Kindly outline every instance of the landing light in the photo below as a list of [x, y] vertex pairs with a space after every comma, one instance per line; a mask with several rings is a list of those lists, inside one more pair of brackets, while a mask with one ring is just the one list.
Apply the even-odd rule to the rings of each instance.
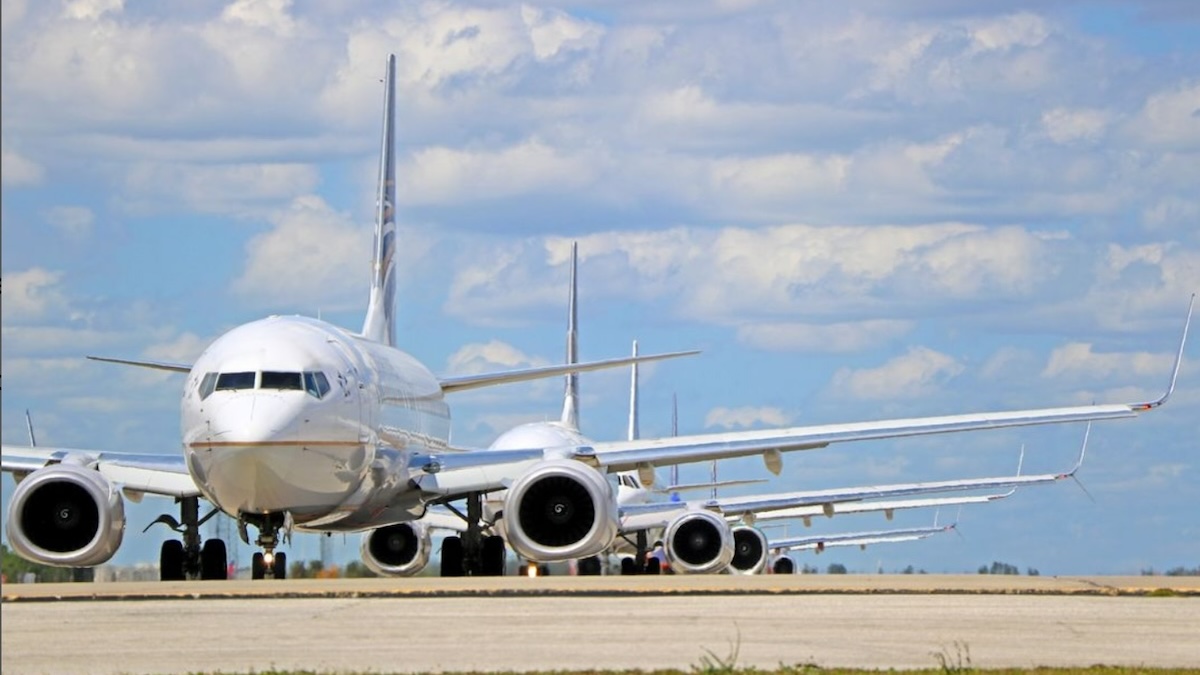
[[528, 564], [527, 567], [527, 571], [526, 573], [528, 577], [533, 578], [538, 576], [538, 566], [534, 564]]
[[274, 554], [271, 552], [265, 552], [263, 558], [264, 564], [268, 566], [273, 565], [274, 561]]

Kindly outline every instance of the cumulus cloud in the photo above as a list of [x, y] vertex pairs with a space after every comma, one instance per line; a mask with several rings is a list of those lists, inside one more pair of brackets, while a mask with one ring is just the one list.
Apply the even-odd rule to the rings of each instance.
[[355, 301], [359, 302], [369, 279], [372, 231], [362, 224], [353, 222], [347, 214], [336, 212], [317, 196], [304, 196], [294, 200], [288, 208], [271, 216], [272, 229], [251, 239], [246, 246], [247, 262], [241, 274], [232, 284], [233, 291], [243, 297], [265, 304], [299, 306], [311, 310], [341, 308]]
[[156, 209], [176, 209], [182, 205], [191, 210], [210, 213], [228, 213], [247, 214], [312, 192], [319, 180], [315, 166], [304, 164], [224, 164], [202, 165], [156, 162], [141, 162], [129, 169], [124, 181], [125, 198], [129, 207], [137, 210]]
[[469, 375], [504, 370], [549, 365], [549, 362], [541, 358], [528, 355], [510, 344], [497, 340], [493, 340], [486, 343], [476, 343], [465, 345], [453, 353], [447, 361], [447, 372], [456, 375]]
[[754, 348], [772, 351], [790, 351], [836, 353], [849, 353], [876, 348], [908, 333], [914, 326], [913, 321], [895, 320], [870, 320], [858, 322], [835, 323], [825, 325], [801, 323], [770, 323], [743, 325], [737, 328], [738, 341]]
[[1186, 83], [1167, 91], [1158, 92], [1150, 96], [1129, 126], [1130, 132], [1137, 138], [1150, 145], [1168, 147], [1175, 151], [1200, 149], [1200, 83]]
[[64, 274], [60, 271], [53, 271], [38, 267], [25, 270], [5, 273], [4, 278], [4, 300], [0, 307], [5, 322], [43, 317], [55, 313], [64, 314], [68, 311], [69, 305], [61, 284]]
[[1127, 353], [1112, 352], [1108, 353], [1094, 352], [1092, 344], [1073, 342], [1054, 349], [1040, 376], [1050, 378], [1066, 375], [1084, 379], [1107, 380], [1118, 375], [1150, 375], [1168, 372], [1174, 360], [1174, 354], [1154, 354], [1145, 352]]
[[876, 368], [855, 369], [841, 368], [834, 374], [831, 384], [834, 393], [850, 398], [868, 400], [898, 399], [911, 396], [927, 396], [962, 372], [964, 367], [953, 357], [925, 347], [913, 347], [906, 354], [899, 356]]
[[706, 414], [704, 424], [705, 428], [720, 427], [725, 429], [746, 428], [761, 426], [775, 427], [788, 425], [792, 417], [776, 407], [760, 407], [744, 406], [735, 408], [719, 407], [713, 408]]
[[14, 150], [4, 147], [0, 154], [0, 179], [5, 186], [16, 186], [35, 185], [41, 183], [45, 172], [41, 165], [19, 154]]
[[49, 209], [45, 214], [45, 220], [56, 229], [69, 241], [78, 242], [86, 240], [91, 234], [96, 217], [90, 208], [75, 206], [59, 206]]
[[1109, 116], [1104, 110], [1088, 109], [1077, 109], [1073, 110], [1059, 107], [1047, 111], [1042, 115], [1041, 122], [1044, 132], [1054, 142], [1063, 144], [1078, 141], [1097, 141], [1106, 130], [1109, 123]]
[[[1055, 246], [1068, 242], [1064, 238], [1015, 227], [988, 228], [959, 222], [926, 225], [869, 227], [789, 225], [760, 228], [677, 228], [655, 231], [605, 232], [578, 237], [582, 278], [591, 279], [599, 296], [650, 299], [669, 295], [676, 314], [694, 320], [719, 324], [790, 323], [765, 319], [892, 312], [942, 301], [980, 297], [1025, 297], [1056, 275]], [[479, 321], [511, 319], [511, 311], [547, 302], [560, 303], [559, 284], [548, 281], [549, 259], [561, 260], [569, 241], [558, 237], [466, 250], [455, 274], [448, 310]], [[769, 342], [772, 329], [745, 329], [744, 338]]]

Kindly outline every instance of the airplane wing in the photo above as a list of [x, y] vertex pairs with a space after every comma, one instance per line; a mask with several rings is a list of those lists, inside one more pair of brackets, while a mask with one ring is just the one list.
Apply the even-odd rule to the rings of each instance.
[[576, 458], [611, 472], [638, 469], [645, 485], [653, 478], [653, 466], [696, 462], [762, 454], [769, 470], [777, 474], [781, 466], [780, 452], [821, 448], [834, 443], [1026, 426], [1129, 418], [1163, 405], [1173, 392], [1181, 364], [1195, 297], [1191, 301], [1166, 392], [1160, 398], [1143, 402], [1076, 406], [987, 413], [978, 413], [785, 428], [669, 437], [657, 439], [594, 443], [590, 446], [576, 449]]
[[820, 512], [830, 516], [839, 511], [839, 503], [863, 503], [861, 510], [887, 510], [895, 507], [896, 502], [868, 502], [873, 499], [882, 500], [937, 493], [1014, 488], [1018, 486], [1051, 483], [1073, 476], [1081, 465], [1086, 451], [1087, 437], [1086, 433], [1078, 460], [1068, 472], [1036, 474], [855, 487], [677, 502], [663, 502], [622, 506], [620, 530], [624, 533], [651, 528], [664, 527], [681, 514], [690, 510], [707, 510], [719, 513], [726, 517], [762, 518], [764, 513], [802, 508], [820, 509]]
[[697, 350], [690, 350], [653, 355], [637, 356], [629, 356], [597, 361], [569, 364], [563, 364], [475, 375], [447, 377], [439, 378], [443, 393], [448, 393], [501, 384], [539, 379], [569, 374], [616, 367], [699, 354]]
[[840, 502], [823, 505], [812, 505], [781, 509], [743, 515], [742, 520], [748, 525], [753, 525], [758, 522], [800, 518], [804, 520], [806, 526], [811, 525], [811, 518], [824, 515], [828, 516], [874, 512], [884, 512], [889, 520], [894, 512], [900, 510], [987, 503], [1008, 497], [1016, 492], [1014, 487], [1005, 492], [993, 494], [894, 500], [881, 500], [861, 502]]
[[848, 546], [857, 546], [864, 547], [871, 544], [900, 542], [917, 540], [955, 529], [956, 525], [949, 525], [864, 532], [844, 533], [825, 535], [811, 535], [795, 537], [786, 537], [769, 540], [768, 547], [772, 550], [778, 549], [793, 550], [815, 550], [819, 552], [829, 547]]
[[31, 472], [53, 464], [72, 463], [95, 469], [132, 498], [137, 500], [143, 494], [153, 494], [181, 498], [201, 495], [191, 476], [181, 455], [118, 453], [74, 449], [4, 445], [0, 450], [0, 470], [12, 473], [19, 479]]

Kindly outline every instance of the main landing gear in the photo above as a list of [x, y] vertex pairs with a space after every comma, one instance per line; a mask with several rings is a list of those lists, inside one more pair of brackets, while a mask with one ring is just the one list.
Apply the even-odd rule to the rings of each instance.
[[179, 499], [181, 514], [180, 521], [167, 514], [159, 515], [144, 531], [158, 523], [163, 523], [174, 531], [182, 534], [182, 540], [166, 540], [160, 548], [160, 580], [167, 581], [194, 579], [226, 579], [228, 574], [227, 567], [227, 552], [225, 542], [220, 539], [210, 539], [201, 543], [199, 528], [219, 511], [215, 508], [202, 518], [199, 517], [199, 497], [192, 496]]
[[257, 515], [243, 514], [239, 524], [239, 532], [243, 540], [249, 544], [245, 526], [248, 522], [260, 531], [255, 543], [264, 550], [252, 555], [251, 572], [252, 579], [285, 579], [287, 574], [287, 557], [285, 552], [276, 552], [275, 549], [279, 543], [279, 531], [285, 524], [284, 514], [273, 514]]
[[496, 535], [484, 535], [483, 528], [482, 493], [472, 493], [466, 497], [467, 513], [464, 515], [452, 506], [446, 505], [467, 523], [467, 529], [459, 536], [449, 536], [443, 540], [441, 552], [441, 577], [476, 576], [504, 576], [507, 558], [507, 547], [503, 537]]

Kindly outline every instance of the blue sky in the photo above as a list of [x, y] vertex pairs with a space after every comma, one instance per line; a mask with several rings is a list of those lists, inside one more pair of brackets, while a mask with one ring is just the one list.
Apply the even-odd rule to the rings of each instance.
[[[201, 1], [182, 6], [142, 1], [2, 2], [3, 374], [3, 441], [25, 443], [23, 410], [32, 410], [42, 445], [178, 453], [179, 377], [84, 361], [84, 353], [190, 362], [223, 330], [266, 314], [300, 312], [357, 329], [365, 302], [384, 55], [397, 53], [402, 336], [406, 348], [440, 374], [555, 363], [562, 359], [568, 248], [580, 242], [581, 357], [622, 355], [636, 337], [646, 352], [699, 347], [703, 355], [646, 369], [642, 413], [643, 435], [668, 434], [671, 395], [678, 394], [681, 432], [1154, 398], [1165, 384], [1189, 295], [1200, 289], [1200, 14], [1192, 2], [860, 2], [845, 7], [816, 2], [375, 2]], [[961, 536], [821, 555], [854, 569], [972, 570], [997, 559], [1049, 573], [1129, 573], [1200, 563], [1199, 377], [1193, 341], [1172, 403], [1140, 419], [1098, 425], [1080, 478], [1093, 498], [1068, 484], [1035, 490], [961, 513]], [[1030, 471], [1069, 467], [1084, 431], [1074, 426], [847, 445], [789, 456], [771, 491], [990, 475], [1010, 471], [1023, 444]], [[557, 416], [562, 383], [556, 380], [454, 396], [455, 442], [482, 446], [514, 423]], [[625, 427], [627, 372], [583, 375], [583, 431], [596, 438], [618, 438]], [[170, 504], [133, 505], [120, 563], [154, 558], [163, 534], [139, 530]], [[828, 531], [879, 528], [882, 516], [858, 516], [813, 524]], [[721, 469], [728, 477], [762, 477], [761, 463], [744, 459]], [[932, 522], [932, 513], [897, 514], [897, 527]], [[357, 556], [354, 538], [338, 539], [338, 558]], [[303, 537], [296, 551], [315, 557], [315, 540]]]

